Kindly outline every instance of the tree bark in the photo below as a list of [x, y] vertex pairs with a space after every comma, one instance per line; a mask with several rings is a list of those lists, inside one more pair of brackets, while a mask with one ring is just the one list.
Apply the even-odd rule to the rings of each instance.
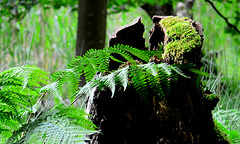
[[[147, 50], [147, 48], [145, 46], [145, 40], [143, 37], [144, 30], [144, 26], [142, 22], [141, 21], [141, 17], [139, 17], [134, 20], [134, 21], [127, 25], [120, 28], [114, 33], [113, 33], [109, 39], [109, 47], [113, 47], [115, 45], [121, 44], [125, 45], [129, 45], [133, 47], [133, 48], [137, 48], [141, 50]], [[110, 59], [109, 69], [112, 70], [116, 70], [120, 64], [120, 63], [117, 62]], [[122, 61], [124, 61], [124, 58], [121, 56], [117, 54], [112, 54], [114, 57]]]
[[[78, 26], [77, 31], [76, 52], [76, 56], [81, 56], [91, 48], [96, 49], [101, 49], [105, 47], [106, 31], [106, 27], [107, 7], [107, 0], [100, 0], [102, 1], [96, 0], [79, 0], [78, 15]], [[85, 82], [84, 77], [81, 77], [81, 80], [80, 85], [82, 86]]]

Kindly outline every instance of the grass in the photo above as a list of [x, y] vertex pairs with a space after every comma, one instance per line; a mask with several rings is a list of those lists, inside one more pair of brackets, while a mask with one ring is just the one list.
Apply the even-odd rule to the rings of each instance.
[[[76, 39], [77, 23], [77, 12], [71, 12], [71, 8], [61, 8], [58, 10], [51, 9], [45, 10], [39, 6], [32, 8], [30, 13], [21, 21], [16, 22], [12, 21], [10, 24], [7, 20], [2, 22], [2, 27], [0, 30], [0, 59], [1, 71], [9, 67], [17, 66], [25, 64], [35, 64], [41, 67], [47, 71], [52, 72], [63, 69], [70, 60], [74, 58], [75, 54]], [[150, 17], [141, 9], [137, 9], [133, 8], [129, 12], [125, 12], [108, 16], [107, 23], [107, 30], [106, 47], [108, 44], [108, 39], [111, 34], [119, 27], [127, 24], [134, 20], [140, 13], [142, 14], [143, 22], [147, 26], [147, 30], [150, 31], [151, 26], [152, 26]], [[149, 32], [145, 32], [145, 36], [146, 38]]]
[[77, 25], [77, 13], [71, 13], [69, 8], [61, 8], [58, 10], [48, 9], [50, 10], [44, 10], [40, 7], [33, 7], [30, 13], [21, 21], [17, 22], [13, 21], [10, 23], [6, 21], [1, 22], [3, 27], [0, 30], [0, 50], [6, 52], [1, 55], [0, 59], [1, 71], [9, 67], [22, 65], [26, 63], [29, 64], [35, 64], [41, 67], [45, 70], [51, 72], [63, 69], [66, 65], [68, 61], [74, 58], [75, 52], [75, 48]]
[[[12, 22], [10, 23], [6, 21], [1, 22], [0, 37], [0, 70], [2, 71], [10, 67], [23, 65], [24, 64], [35, 64], [47, 71], [51, 73], [66, 68], [66, 64], [75, 56], [75, 49], [77, 25], [77, 12], [70, 12], [72, 8], [61, 8], [58, 10], [49, 9], [44, 11], [41, 7], [34, 7], [28, 15], [21, 22]], [[213, 113], [214, 119], [215, 119], [229, 130], [237, 130], [240, 134], [240, 78], [239, 74], [240, 72], [239, 65], [240, 61], [239, 57], [240, 53], [239, 35], [233, 36], [224, 32], [226, 24], [212, 9], [206, 2], [196, 1], [194, 8], [194, 19], [203, 25], [205, 38], [203, 50], [204, 54], [203, 61], [205, 65], [204, 70], [210, 72], [210, 77], [205, 81], [206, 87], [221, 97], [219, 102]], [[107, 24], [107, 34], [106, 45], [109, 36], [119, 27], [129, 23], [139, 16], [141, 16], [146, 29], [144, 36], [147, 38], [152, 25], [150, 17], [140, 8], [136, 9], [134, 8], [127, 12], [120, 13], [118, 14], [108, 15]], [[217, 5], [218, 8], [222, 10], [224, 14], [230, 16], [234, 13], [229, 8], [227, 11], [223, 5]], [[146, 38], [146, 44], [148, 45], [148, 41]]]
[[[240, 61], [239, 57], [240, 53], [240, 42], [239, 35], [232, 35], [225, 32], [227, 25], [225, 21], [217, 15], [215, 11], [205, 2], [197, 1], [194, 7], [194, 16], [195, 20], [199, 22], [203, 25], [205, 38], [204, 43], [203, 49], [204, 53], [203, 61], [205, 65], [205, 71], [210, 72], [210, 77], [206, 79], [206, 84], [207, 88], [220, 96], [220, 101], [213, 112], [213, 118], [229, 130], [236, 130], [240, 135], [240, 74], [239, 76], [240, 71], [239, 67]], [[230, 22], [234, 22], [232, 18], [234, 17], [233, 9], [227, 5], [219, 4], [215, 3], [218, 9], [227, 17], [229, 17]], [[240, 143], [240, 139], [236, 143]]]

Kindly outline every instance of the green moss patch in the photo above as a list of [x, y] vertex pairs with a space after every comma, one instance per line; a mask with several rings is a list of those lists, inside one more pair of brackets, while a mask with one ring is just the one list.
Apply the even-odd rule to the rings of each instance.
[[219, 100], [219, 96], [215, 94], [210, 94], [206, 96], [206, 98], [208, 101]]
[[200, 35], [198, 33], [192, 25], [190, 20], [188, 18], [184, 17], [185, 18], [174, 17], [170, 16], [170, 17], [165, 18], [162, 20], [160, 22], [161, 27], [165, 28], [165, 34], [167, 34], [168, 39], [166, 45], [165, 43], [163, 57], [165, 59], [172, 59], [173, 57], [174, 62], [183, 63], [184, 63], [189, 60], [185, 60], [186, 58], [186, 54], [189, 53], [195, 49], [200, 47], [202, 44]]

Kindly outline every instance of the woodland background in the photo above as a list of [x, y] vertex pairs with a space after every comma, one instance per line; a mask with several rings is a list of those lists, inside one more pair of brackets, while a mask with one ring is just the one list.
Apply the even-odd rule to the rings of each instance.
[[[0, 0], [0, 72], [12, 67], [20, 66], [28, 64], [33, 65], [37, 65], [50, 74], [66, 68], [68, 63], [76, 56], [76, 52], [78, 17], [78, 2], [73, 0], [67, 1], [46, 1], [42, 0], [36, 1], [14, 1], [12, 0], [8, 1]], [[202, 61], [204, 65], [202, 70], [209, 73], [210, 77], [203, 77], [202, 79], [207, 89], [220, 96], [220, 100], [213, 112], [214, 119], [229, 131], [234, 130], [236, 134], [240, 135], [240, 68], [238, 68], [240, 63], [240, 35], [239, 31], [240, 27], [240, 0], [212, 0], [213, 4], [220, 13], [220, 16], [207, 0], [195, 0], [191, 12], [194, 20], [202, 24], [204, 29], [204, 35], [203, 56]], [[108, 40], [110, 36], [116, 29], [129, 23], [137, 17], [141, 15], [146, 30], [144, 34], [146, 38], [153, 25], [150, 16], [140, 7], [145, 3], [153, 5], [159, 5], [170, 4], [174, 7], [181, 1], [169, 0], [162, 1], [158, 0], [136, 1], [138, 0], [120, 0], [115, 2], [114, 0], [107, 0], [107, 13], [106, 30], [105, 47], [108, 47]], [[0, 142], [4, 143], [6, 139], [0, 135]], [[17, 9], [11, 9], [10, 5], [18, 5]], [[148, 39], [146, 39], [146, 44], [148, 47]], [[231, 23], [235, 28], [231, 27]], [[239, 139], [234, 142], [239, 142]]]

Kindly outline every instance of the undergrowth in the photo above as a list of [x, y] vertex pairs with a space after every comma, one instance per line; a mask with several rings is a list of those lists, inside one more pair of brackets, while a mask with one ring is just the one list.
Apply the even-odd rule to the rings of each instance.
[[[75, 35], [77, 20], [77, 13], [70, 13], [71, 9], [69, 8], [62, 8], [58, 10], [48, 9], [50, 10], [44, 10], [38, 7], [33, 7], [30, 13], [20, 22], [15, 22], [9, 23], [6, 21], [2, 21], [1, 38], [0, 47], [1, 51], [0, 55], [1, 61], [1, 71], [14, 66], [22, 65], [26, 63], [31, 64], [36, 64], [40, 67], [49, 72], [52, 72], [66, 68], [66, 63], [70, 61], [74, 56], [75, 40]], [[239, 102], [239, 71], [238, 67], [239, 63], [239, 44], [234, 42], [234, 40], [239, 40], [239, 36], [234, 36], [224, 33], [224, 28], [225, 22], [220, 18], [202, 1], [197, 1], [194, 5], [194, 19], [203, 24], [205, 38], [204, 47], [205, 55], [214, 57], [204, 57], [203, 60], [206, 64], [206, 72], [210, 72], [210, 76], [206, 82], [207, 87], [216, 94], [221, 96], [220, 101], [213, 112], [214, 118], [226, 128], [229, 130], [236, 130], [240, 134], [239, 117], [240, 117], [239, 110], [240, 103]], [[150, 30], [151, 25], [151, 20], [142, 9], [129, 12], [120, 13], [113, 15], [108, 15], [107, 31], [107, 35], [110, 35], [117, 27], [129, 23], [129, 19], [133, 19], [140, 15], [144, 16], [143, 20], [145, 20], [146, 29]], [[17, 112], [23, 115], [21, 117], [16, 115], [12, 112], [11, 121], [3, 121], [10, 124], [7, 128], [0, 124], [2, 134], [0, 136], [0, 141], [4, 143], [3, 134], [9, 136], [13, 133], [4, 130], [10, 130], [12, 126], [15, 129], [19, 128], [20, 122], [26, 123], [31, 112], [31, 111], [35, 112], [37, 107], [34, 103], [30, 104], [25, 108], [17, 103], [15, 101], [14, 106], [23, 108]], [[0, 112], [5, 117], [9, 117], [11, 112], [5, 110]], [[34, 99], [38, 99], [45, 93], [38, 93], [38, 96], [33, 96], [37, 93], [36, 93], [30, 97]], [[61, 101], [61, 99], [66, 103], [63, 98], [56, 98], [54, 95], [55, 101]], [[41, 90], [49, 94], [46, 86]], [[210, 67], [214, 68], [218, 72], [209, 71]], [[65, 89], [62, 89], [62, 94], [64, 95]], [[51, 100], [51, 97], [47, 97], [46, 100]], [[5, 105], [1, 105], [1, 107], [10, 107]], [[50, 80], [50, 84], [54, 82], [54, 80]], [[71, 89], [67, 94], [71, 95]], [[54, 83], [55, 87], [60, 84]], [[220, 8], [225, 6], [220, 4]], [[148, 31], [144, 34], [148, 36]], [[61, 37], [56, 37], [56, 35], [61, 35]], [[33, 33], [33, 25], [35, 29]], [[2, 83], [0, 88], [2, 91]], [[27, 85], [25, 89], [29, 89]], [[231, 13], [231, 10], [227, 12]], [[55, 75], [60, 75], [59, 73]], [[40, 102], [35, 102], [39, 104]], [[8, 116], [4, 114], [9, 114]]]
[[[89, 139], [84, 136], [94, 133], [96, 128], [86, 117], [86, 115], [82, 108], [73, 106], [79, 98], [83, 97], [90, 96], [95, 87], [108, 87], [112, 92], [113, 97], [116, 87], [122, 86], [125, 90], [130, 82], [140, 95], [143, 101], [148, 102], [148, 87], [155, 89], [154, 93], [158, 98], [163, 99], [168, 95], [170, 86], [169, 78], [176, 79], [178, 75], [185, 76], [178, 68], [165, 63], [157, 64], [148, 61], [152, 56], [159, 55], [160, 51], [148, 51], [140, 50], [127, 46], [119, 45], [114, 47], [98, 50], [90, 50], [82, 57], [78, 57], [74, 59], [69, 63], [68, 68], [54, 73], [48, 79], [48, 73], [36, 66], [25, 65], [8, 69], [0, 73], [0, 95], [1, 99], [0, 104], [0, 117], [1, 129], [0, 134], [2, 139], [8, 138], [7, 143], [75, 143], [82, 142]], [[111, 59], [122, 63], [126, 63], [117, 59], [111, 54], [120, 54], [129, 64], [122, 68], [115, 70], [110, 70], [109, 61]], [[80, 76], [83, 74], [86, 78], [87, 82], [85, 86], [78, 88]], [[139, 65], [132, 57], [132, 55], [137, 56], [141, 62]], [[97, 79], [95, 75], [97, 73], [103, 73]], [[65, 98], [66, 93], [69, 103]], [[56, 105], [49, 107], [53, 103]], [[43, 103], [46, 99], [46, 104]], [[103, 74], [107, 72], [109, 74]]]

